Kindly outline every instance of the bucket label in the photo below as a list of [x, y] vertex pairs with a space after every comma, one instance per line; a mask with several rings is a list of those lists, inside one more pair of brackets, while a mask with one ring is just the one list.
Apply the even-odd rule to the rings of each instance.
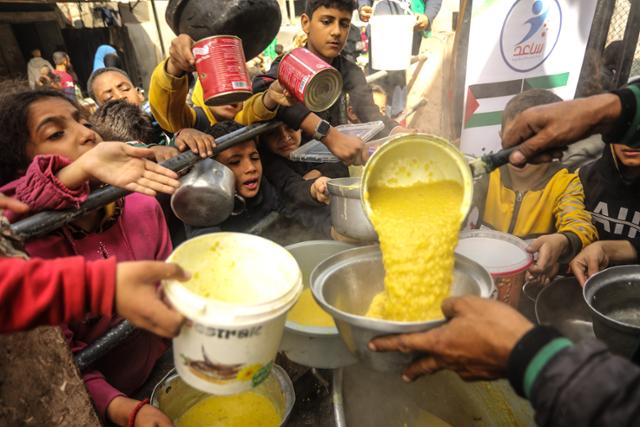
[[239, 339], [243, 339], [252, 337], [259, 336], [263, 326], [257, 326], [249, 328], [239, 329], [228, 329], [209, 327], [199, 324], [194, 324], [195, 331], [199, 333], [207, 336], [216, 337], [222, 339], [228, 339], [232, 337], [235, 337]]

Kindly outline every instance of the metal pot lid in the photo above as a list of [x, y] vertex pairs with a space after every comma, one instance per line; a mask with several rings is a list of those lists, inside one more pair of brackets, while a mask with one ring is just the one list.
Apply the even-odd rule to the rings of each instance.
[[281, 22], [281, 14], [279, 5], [276, 0], [169, 0], [165, 15], [167, 23], [175, 34], [187, 34], [195, 41], [215, 35], [235, 35], [242, 39], [246, 60], [252, 59], [265, 49], [277, 35]]

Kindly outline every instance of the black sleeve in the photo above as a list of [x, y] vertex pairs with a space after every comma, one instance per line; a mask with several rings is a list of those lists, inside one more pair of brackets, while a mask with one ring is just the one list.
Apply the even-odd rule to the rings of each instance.
[[538, 376], [533, 386], [530, 401], [536, 412], [536, 424], [542, 426], [628, 426], [637, 425], [640, 421], [640, 368], [628, 360], [610, 353], [604, 344], [595, 340], [587, 340], [564, 350], [548, 362]]
[[344, 90], [349, 93], [349, 99], [354, 112], [361, 122], [383, 121], [385, 125], [385, 129], [377, 136], [380, 137], [386, 136], [395, 127], [399, 124], [390, 118], [381, 114], [379, 109], [374, 103], [371, 89], [367, 83], [364, 73], [358, 66], [349, 61], [341, 57], [343, 68]]
[[[296, 130], [300, 129], [300, 125], [307, 115], [311, 113], [302, 103], [297, 103], [290, 107], [279, 107], [276, 118], [286, 124], [291, 128]], [[274, 61], [270, 69], [265, 74], [261, 74], [255, 77], [252, 83], [253, 94], [266, 91], [273, 81], [277, 80], [278, 73], [279, 61]]]
[[316, 169], [324, 176], [331, 178], [340, 178], [349, 176], [349, 171], [347, 166], [342, 163], [337, 162], [335, 163], [321, 163], [317, 165]]
[[311, 197], [310, 188], [315, 180], [306, 180], [289, 166], [287, 160], [270, 153], [263, 153], [264, 174], [275, 189], [277, 193], [282, 194], [285, 205], [298, 206], [308, 206], [315, 207], [321, 205]]

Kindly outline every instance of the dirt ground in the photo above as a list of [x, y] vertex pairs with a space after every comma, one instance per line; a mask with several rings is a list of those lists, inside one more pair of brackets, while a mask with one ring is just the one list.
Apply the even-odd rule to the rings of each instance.
[[29, 332], [7, 335], [0, 335], [0, 426], [68, 426], [79, 427], [100, 425], [82, 381], [73, 360], [72, 356], [59, 328], [42, 327]]

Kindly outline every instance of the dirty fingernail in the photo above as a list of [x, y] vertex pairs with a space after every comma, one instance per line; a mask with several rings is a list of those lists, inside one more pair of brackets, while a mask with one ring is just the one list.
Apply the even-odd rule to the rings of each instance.
[[372, 343], [370, 342], [368, 345], [368, 349], [372, 351], [376, 351], [376, 346]]
[[411, 381], [411, 379], [406, 375], [402, 375], [402, 380], [405, 382], [410, 383]]

